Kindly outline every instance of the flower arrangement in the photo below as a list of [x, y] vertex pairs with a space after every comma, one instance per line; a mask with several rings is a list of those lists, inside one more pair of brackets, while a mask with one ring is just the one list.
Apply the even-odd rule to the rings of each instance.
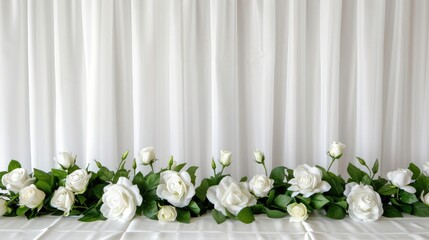
[[[348, 179], [329, 171], [334, 162], [342, 157], [345, 144], [333, 142], [326, 154], [332, 159], [328, 168], [303, 164], [293, 169], [281, 166], [272, 169], [269, 175], [265, 163], [265, 154], [257, 149], [254, 153], [255, 162], [263, 168], [264, 174], [257, 174], [249, 180], [245, 176], [238, 181], [224, 171], [232, 164], [232, 152], [222, 150], [218, 161], [212, 160], [213, 176], [201, 180], [200, 184], [196, 186], [196, 166], [191, 166], [185, 169], [186, 163], [177, 164], [172, 156], [165, 167], [155, 172], [154, 165], [157, 160], [153, 147], [143, 148], [133, 162], [132, 171], [125, 168], [128, 151], [122, 155], [117, 170], [113, 171], [95, 161], [99, 171], [93, 172], [76, 166], [76, 156], [68, 152], [61, 152], [54, 158], [60, 167], [47, 172], [35, 168], [30, 175], [17, 160], [11, 160], [6, 171], [0, 172], [0, 216], [25, 216], [29, 219], [48, 214], [70, 216], [80, 216], [79, 220], [86, 222], [105, 220], [129, 221], [137, 215], [164, 222], [177, 222], [189, 223], [191, 218], [200, 216], [210, 211], [215, 221], [220, 224], [228, 219], [235, 219], [245, 223], [253, 222], [256, 214], [264, 214], [272, 218], [282, 218], [289, 215], [291, 222], [305, 221], [313, 211], [320, 211], [329, 218], [342, 219], [348, 214], [353, 221], [369, 222], [378, 220], [381, 216], [390, 217], [402, 217], [403, 213], [424, 217], [429, 216], [429, 163], [424, 164], [421, 169], [411, 162], [407, 169], [399, 169], [387, 173], [386, 178], [375, 178], [380, 164], [377, 159], [371, 169], [364, 159], [357, 157], [358, 163], [368, 171], [364, 171], [350, 162], [347, 169]], [[151, 171], [145, 175], [141, 172], [136, 172], [138, 162], [149, 167]], [[217, 171], [219, 163], [221, 170]]]

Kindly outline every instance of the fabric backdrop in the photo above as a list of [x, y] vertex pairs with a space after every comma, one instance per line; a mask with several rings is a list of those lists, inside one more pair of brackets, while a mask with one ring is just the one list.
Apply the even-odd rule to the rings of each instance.
[[171, 154], [178, 161], [200, 166], [199, 177], [211, 174], [210, 162], [212, 157], [218, 159], [220, 149], [232, 150], [233, 162], [228, 172], [237, 177], [264, 172], [253, 160], [253, 151], [257, 148], [265, 152], [268, 169], [282, 164], [292, 168], [302, 163], [317, 164], [327, 167], [329, 161], [326, 152], [332, 141], [337, 140], [347, 144], [344, 157], [333, 167], [345, 176], [348, 162], [356, 162], [354, 156], [359, 156], [371, 163], [380, 158], [382, 174], [399, 167], [407, 167], [410, 161], [420, 164], [429, 160], [429, 1], [343, 0], [211, 0], [45, 0], [1, 0], [0, 6], [0, 168], [5, 169], [10, 159], [19, 159], [27, 169], [34, 167], [46, 170], [56, 166], [53, 158], [59, 151], [69, 150], [78, 156], [78, 164], [82, 167], [88, 164], [95, 170], [94, 158], [111, 168], [116, 167], [122, 153], [130, 149], [130, 156], [136, 156], [141, 148], [154, 145], [159, 159], [155, 168], [165, 166]]

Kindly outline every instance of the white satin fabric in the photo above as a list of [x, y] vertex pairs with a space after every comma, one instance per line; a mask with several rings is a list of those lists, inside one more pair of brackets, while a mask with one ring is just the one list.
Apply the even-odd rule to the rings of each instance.
[[352, 221], [348, 216], [342, 220], [335, 220], [326, 218], [319, 213], [313, 213], [305, 222], [291, 223], [288, 217], [280, 219], [271, 219], [265, 216], [256, 216], [256, 220], [250, 224], [244, 224], [237, 221], [229, 220], [221, 224], [216, 224], [210, 213], [192, 220], [190, 224], [176, 223], [162, 223], [142, 217], [135, 217], [131, 222], [101, 221], [89, 223], [78, 222], [76, 217], [45, 216], [28, 221], [25, 217], [0, 218], [0, 233], [3, 239], [16, 239], [29, 240], [33, 239], [54, 240], [58, 239], [67, 240], [79, 239], [83, 240], [102, 239], [106, 240], [115, 239], [131, 240], [146, 239], [207, 239], [211, 240], [224, 239], [288, 239], [293, 240], [297, 239], [314, 240], [348, 239], [352, 240], [369, 239], [427, 239], [429, 232], [428, 228], [429, 218], [421, 218], [407, 215], [403, 218], [382, 218], [376, 222], [366, 223]]
[[356, 162], [354, 156], [364, 157], [370, 164], [379, 157], [383, 174], [398, 167], [407, 167], [410, 160], [420, 165], [429, 158], [429, 2], [424, 0], [364, 0], [360, 1], [338, 0], [144, 0], [49, 0], [45, 1], [23, 0], [1, 0], [0, 8], [0, 167], [4, 170], [11, 158], [20, 160], [27, 169], [35, 167], [47, 170], [54, 166], [53, 155], [66, 149], [78, 155], [78, 164], [84, 167], [96, 159], [111, 168], [116, 167], [122, 153], [128, 149], [134, 157], [143, 146], [155, 146], [159, 160], [156, 167], [165, 166], [170, 154], [178, 161], [200, 166], [199, 177], [211, 174], [210, 160], [219, 158], [219, 150], [226, 149], [233, 152], [233, 163], [228, 172], [237, 177], [262, 173], [262, 169], [253, 163], [253, 150], [258, 148], [265, 152], [268, 168], [284, 164], [291, 168], [302, 163], [328, 165], [326, 151], [333, 140], [339, 140], [347, 145], [344, 156], [334, 168], [344, 175], [348, 162]]

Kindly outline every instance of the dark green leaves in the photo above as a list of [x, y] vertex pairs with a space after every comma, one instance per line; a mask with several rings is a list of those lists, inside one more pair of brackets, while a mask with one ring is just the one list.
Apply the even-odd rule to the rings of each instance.
[[339, 205], [333, 204], [331, 205], [330, 205], [327, 211], [327, 212], [326, 216], [330, 218], [337, 219], [343, 219], [345, 217], [346, 213], [345, 209]]
[[425, 204], [420, 202], [417, 202], [412, 205], [413, 209], [411, 214], [416, 216], [423, 217], [429, 217], [429, 206]]
[[418, 202], [418, 201], [417, 197], [413, 194], [405, 191], [402, 191], [400, 194], [400, 199], [403, 203], [412, 204]]
[[272, 170], [270, 175], [269, 177], [274, 180], [274, 186], [284, 185], [285, 175], [285, 170], [286, 168], [282, 166], [279, 167], [277, 167]]
[[220, 224], [224, 222], [224, 221], [228, 218], [219, 211], [215, 209], [212, 210], [212, 215], [217, 224]]
[[378, 190], [378, 193], [381, 195], [389, 196], [396, 193], [397, 192], [397, 188], [391, 184], [387, 184], [383, 186]]
[[191, 216], [189, 211], [178, 208], [176, 208], [177, 212], [177, 216], [176, 221], [184, 223], [190, 223], [190, 218]]
[[421, 172], [419, 168], [413, 163], [410, 163], [408, 168], [413, 174], [412, 179], [414, 180], [418, 178], [421, 174]]
[[400, 211], [395, 207], [390, 205], [385, 205], [383, 206], [384, 210], [383, 216], [390, 218], [398, 217], [402, 217], [402, 215]]
[[192, 184], [195, 185], [196, 177], [196, 172], [198, 168], [199, 167], [193, 166], [190, 167], [186, 170], [189, 174], [190, 175]]
[[314, 208], [319, 210], [323, 208], [328, 202], [329, 204], [329, 200], [322, 195], [323, 194], [318, 193], [312, 197], [312, 202], [311, 202]]
[[288, 205], [294, 200], [293, 198], [286, 194], [281, 194], [283, 195], [278, 195], [274, 200], [274, 205], [282, 209], [286, 210]]
[[360, 183], [362, 181], [363, 177], [369, 175], [364, 172], [351, 163], [350, 162], [347, 168], [347, 173], [348, 171], [349, 175], [353, 182]]

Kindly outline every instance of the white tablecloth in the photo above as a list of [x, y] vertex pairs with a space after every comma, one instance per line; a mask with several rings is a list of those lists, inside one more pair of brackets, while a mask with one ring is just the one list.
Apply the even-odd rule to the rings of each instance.
[[395, 219], [383, 218], [377, 222], [371, 223], [360, 223], [354, 222], [348, 217], [342, 220], [333, 220], [314, 213], [307, 221], [300, 223], [290, 223], [288, 217], [281, 219], [271, 219], [261, 215], [256, 217], [256, 221], [250, 224], [243, 224], [237, 221], [228, 220], [222, 224], [217, 225], [210, 215], [208, 214], [199, 218], [193, 219], [190, 224], [174, 223], [161, 223], [142, 217], [136, 217], [130, 222], [124, 223], [113, 221], [100, 221], [89, 223], [78, 222], [76, 217], [68, 217], [46, 216], [31, 220], [21, 217], [10, 218], [6, 217], [0, 217], [0, 239], [53, 239], [58, 240], [77, 239], [81, 240], [90, 239], [191, 239], [211, 239], [215, 240], [226, 239], [358, 239], [429, 239], [429, 218], [422, 218], [410, 216]]

